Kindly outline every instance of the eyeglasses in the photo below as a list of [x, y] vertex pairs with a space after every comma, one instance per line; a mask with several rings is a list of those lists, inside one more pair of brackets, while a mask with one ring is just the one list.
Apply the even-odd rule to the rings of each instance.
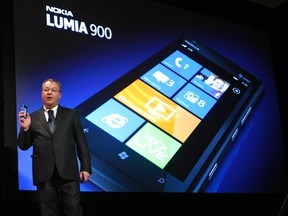
[[48, 93], [50, 90], [52, 93], [56, 93], [60, 91], [59, 90], [55, 88], [51, 88], [53, 89], [42, 89], [43, 92]]

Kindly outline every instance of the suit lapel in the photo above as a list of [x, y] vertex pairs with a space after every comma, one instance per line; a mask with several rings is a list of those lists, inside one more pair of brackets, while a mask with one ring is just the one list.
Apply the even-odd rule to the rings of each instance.
[[56, 126], [56, 130], [55, 133], [57, 131], [57, 127], [61, 128], [61, 124], [63, 116], [63, 110], [61, 106], [59, 105], [58, 105], [56, 117], [56, 123], [55, 121]]
[[[45, 117], [44, 110], [44, 108], [43, 108], [37, 111], [37, 117], [43, 126], [43, 128], [45, 128], [52, 136], [52, 134], [49, 128], [49, 125]], [[61, 119], [63, 116], [62, 110], [63, 111], [60, 105], [59, 104], [57, 111], [56, 120], [55, 124], [56, 122], [56, 130], [54, 134], [56, 133], [57, 129], [57, 127], [60, 127], [61, 121]]]
[[37, 117], [42, 125], [44, 129], [45, 128], [49, 133], [51, 133], [49, 127], [48, 123], [45, 117], [44, 110], [43, 108], [37, 111]]

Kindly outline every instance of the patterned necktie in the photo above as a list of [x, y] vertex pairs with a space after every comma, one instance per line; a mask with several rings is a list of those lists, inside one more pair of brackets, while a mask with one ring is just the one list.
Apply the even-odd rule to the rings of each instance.
[[55, 118], [53, 112], [53, 110], [48, 110], [48, 114], [49, 116], [48, 121], [49, 127], [51, 132], [54, 133], [56, 127], [55, 126]]

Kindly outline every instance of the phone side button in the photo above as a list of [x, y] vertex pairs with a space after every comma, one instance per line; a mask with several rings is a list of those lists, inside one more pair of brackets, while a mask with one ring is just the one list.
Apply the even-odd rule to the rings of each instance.
[[237, 128], [232, 135], [231, 140], [232, 138], [232, 142], [234, 140], [238, 133], [238, 128]]
[[241, 125], [243, 125], [251, 111], [252, 107], [251, 109], [251, 106], [250, 106], [243, 117], [241, 121]]
[[215, 172], [218, 166], [218, 163], [215, 163], [208, 176], [209, 177], [209, 181]]

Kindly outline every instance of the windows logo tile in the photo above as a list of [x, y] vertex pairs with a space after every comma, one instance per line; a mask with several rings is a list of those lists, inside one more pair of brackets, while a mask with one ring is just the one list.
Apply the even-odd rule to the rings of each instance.
[[123, 160], [129, 157], [129, 156], [124, 150], [122, 153], [121, 151], [118, 155], [120, 158], [121, 159]]

